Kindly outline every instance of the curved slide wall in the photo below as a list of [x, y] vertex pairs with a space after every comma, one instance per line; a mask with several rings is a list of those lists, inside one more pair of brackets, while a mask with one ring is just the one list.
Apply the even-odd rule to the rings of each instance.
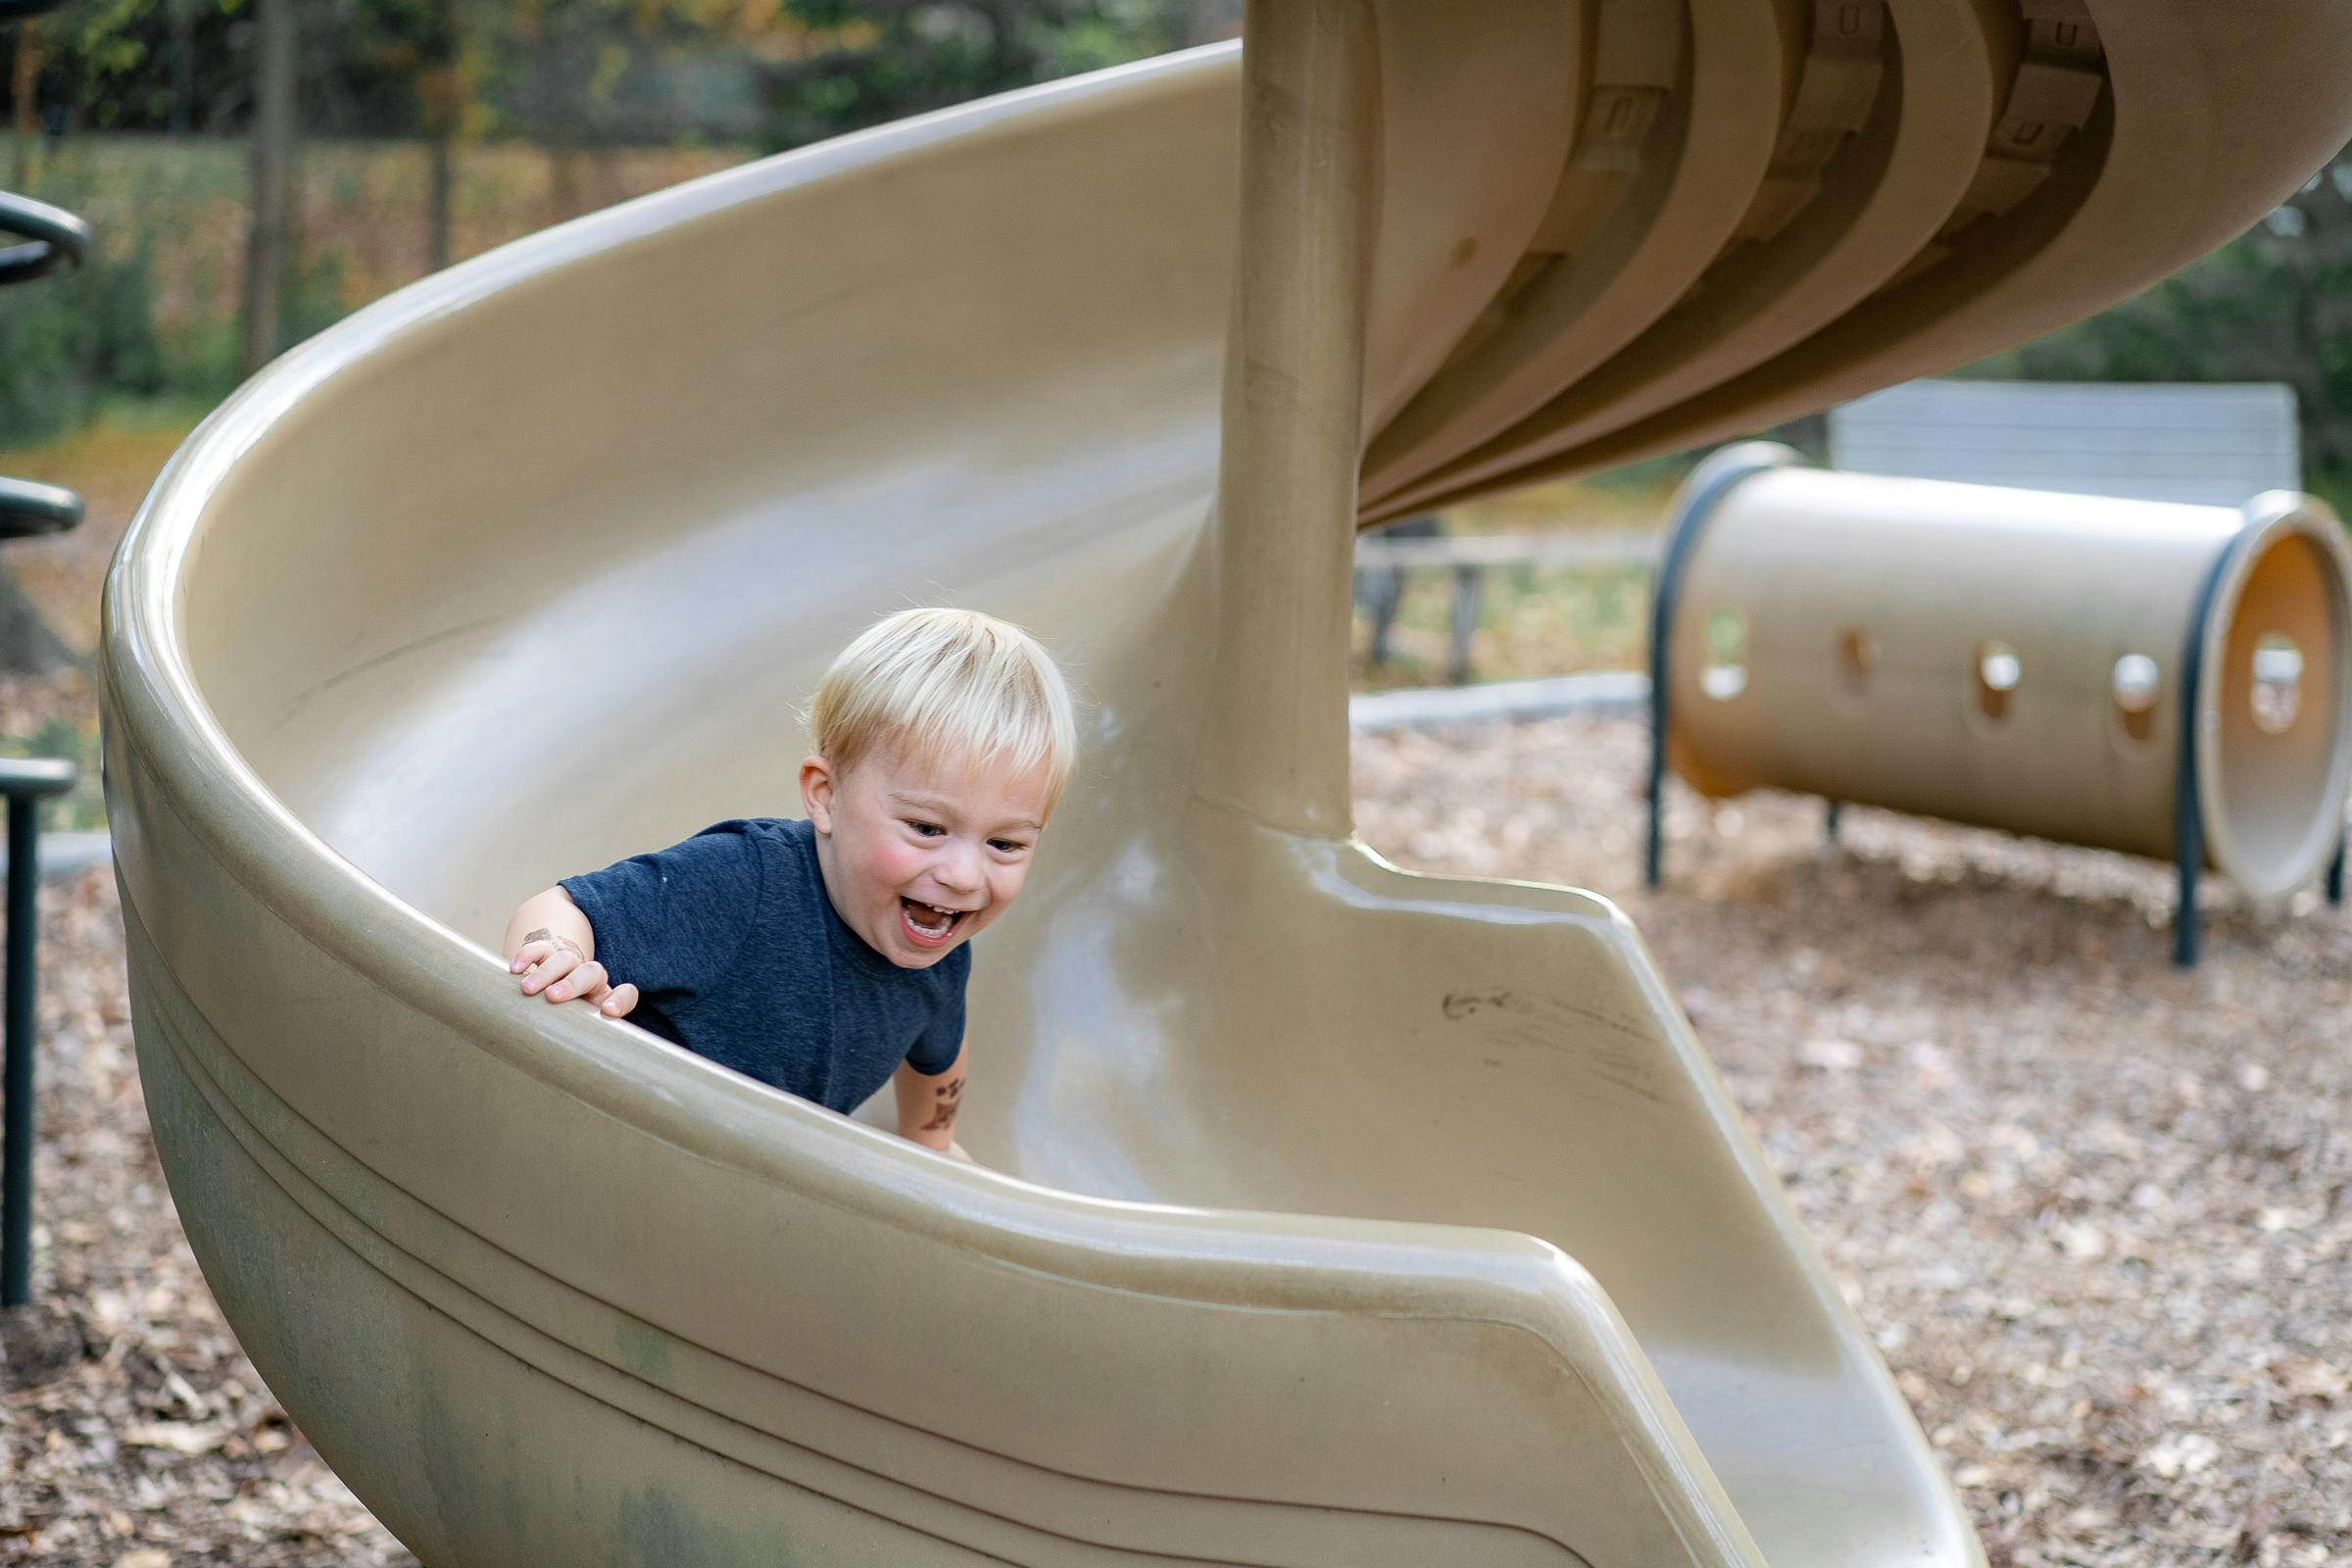
[[[1481, 65], [1414, 96], [1387, 86], [1415, 7], [1327, 5], [1356, 47], [1335, 66], [1296, 27], [1243, 94], [1231, 50], [1209, 50], [998, 100], [767, 161], [564, 226], [416, 285], [289, 355], [224, 405], [172, 463], [126, 539], [106, 599], [106, 759], [142, 1069], [172, 1192], [214, 1290], [266, 1379], [361, 1496], [430, 1564], [1021, 1562], [1812, 1564], [1977, 1561], [1953, 1497], [1632, 929], [1606, 903], [1570, 891], [1400, 874], [1345, 838], [1344, 794], [1291, 822], [1218, 770], [1262, 714], [1341, 695], [1344, 648], [1235, 662], [1252, 634], [1344, 615], [1345, 571], [1248, 581], [1209, 515], [1217, 469], [1243, 124], [1259, 167], [1352, 136], [1420, 145], [1480, 106]], [[1020, 908], [989, 934], [974, 986], [973, 1172], [733, 1075], [620, 1024], [517, 997], [490, 948], [512, 904], [554, 878], [739, 813], [789, 812], [799, 702], [832, 651], [882, 608], [942, 598], [1013, 615], [1048, 636], [1089, 701], [1085, 766]], [[1566, 173], [1495, 186], [1366, 147], [1363, 406], [1376, 420], [1481, 331], [1514, 270], [1476, 260], [1644, 193], [1568, 127], [1617, 124], [1526, 96], [1493, 110], [1556, 127], [1525, 144]], [[1503, 7], [1491, 23], [1553, 58], [1575, 110], [1593, 107], [1592, 71], [1666, 69], [1612, 37], [1598, 14]], [[2279, 189], [2343, 136], [2282, 115], [2261, 150]], [[1812, 7], [1700, 5], [1694, 29], [1742, 13], [1798, 58]], [[2235, 188], [2178, 232], [2182, 261], [2260, 208]], [[1982, 317], [1976, 353], [2034, 320]], [[1295, 114], [1332, 100], [1386, 116]]]

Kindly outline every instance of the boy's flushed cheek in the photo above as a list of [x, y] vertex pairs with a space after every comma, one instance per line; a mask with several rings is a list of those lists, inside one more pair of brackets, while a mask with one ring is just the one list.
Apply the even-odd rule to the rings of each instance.
[[926, 857], [920, 848], [902, 844], [884, 825], [881, 829], [858, 832], [845, 843], [839, 843], [849, 869], [862, 880], [874, 885], [895, 890], [920, 874]]
[[869, 877], [877, 884], [895, 894], [897, 889], [914, 881], [922, 874], [925, 867], [925, 857], [919, 852], [905, 851], [892, 847], [885, 847], [867, 857], [865, 864]]

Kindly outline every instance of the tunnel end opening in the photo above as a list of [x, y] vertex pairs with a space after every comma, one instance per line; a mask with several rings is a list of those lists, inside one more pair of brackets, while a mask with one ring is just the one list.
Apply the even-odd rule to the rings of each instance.
[[2306, 496], [2277, 491], [2248, 504], [2248, 526], [2232, 543], [2205, 625], [2194, 742], [2203, 831], [2212, 864], [2259, 902], [2276, 901], [2324, 875], [2342, 839], [2347, 787], [2352, 784], [2352, 718], [2345, 706], [2352, 684], [2352, 558], [2341, 524], [2324, 505]]

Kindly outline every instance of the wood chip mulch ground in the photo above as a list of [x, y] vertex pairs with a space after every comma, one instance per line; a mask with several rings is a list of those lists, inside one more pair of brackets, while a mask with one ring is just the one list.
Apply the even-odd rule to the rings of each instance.
[[[2160, 865], [1853, 809], [1837, 849], [1823, 847], [1818, 803], [1763, 796], [1716, 808], [1674, 797], [1667, 888], [1638, 888], [1642, 731], [1630, 721], [1569, 719], [1358, 737], [1355, 760], [1361, 834], [1400, 864], [1571, 882], [1617, 897], [1637, 918], [1812, 1231], [1946, 1461], [1996, 1566], [2352, 1563], [2352, 920], [2310, 900], [2265, 914], [2213, 888], [2206, 963], [2188, 975], [2168, 965], [2169, 875]], [[379, 1568], [413, 1561], [317, 1459], [234, 1346], [180, 1236], [146, 1130], [127, 1022], [114, 884], [103, 869], [44, 889], [38, 1309], [0, 1319], [0, 1564]]]

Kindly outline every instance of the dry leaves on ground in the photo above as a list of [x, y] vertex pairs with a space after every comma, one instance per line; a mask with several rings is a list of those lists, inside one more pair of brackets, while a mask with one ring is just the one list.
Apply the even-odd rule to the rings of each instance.
[[223, 1324], [176, 1221], [147, 1129], [128, 1022], [120, 918], [111, 872], [101, 867], [42, 889], [35, 1305], [0, 1318], [0, 1564], [146, 1568], [233, 1563], [239, 1568], [388, 1568], [415, 1560], [372, 1519], [293, 1429]]

